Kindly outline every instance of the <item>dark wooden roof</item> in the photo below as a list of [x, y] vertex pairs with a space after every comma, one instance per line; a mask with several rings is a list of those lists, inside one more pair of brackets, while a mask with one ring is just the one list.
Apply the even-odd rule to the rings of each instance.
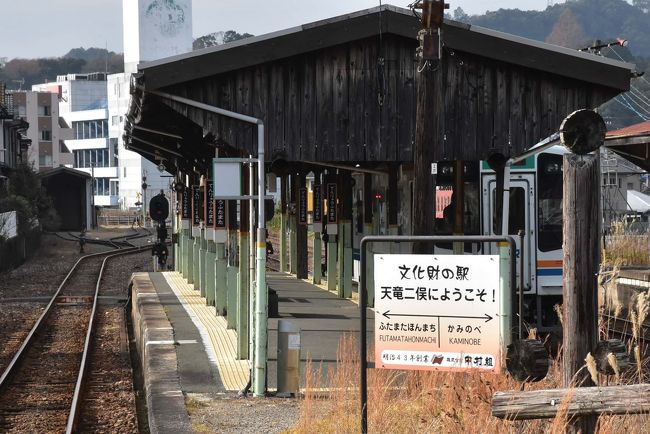
[[[369, 9], [230, 43], [142, 64], [137, 68], [145, 74], [147, 90], [152, 90], [305, 53], [385, 33], [415, 38], [420, 27], [420, 23], [409, 10], [389, 5]], [[449, 48], [509, 63], [622, 90], [629, 90], [629, 79], [634, 65], [583, 52], [532, 40], [480, 27], [448, 20], [443, 25], [444, 43]]]
[[66, 175], [75, 177], [86, 178], [90, 179], [92, 176], [86, 172], [79, 170], [63, 166], [59, 166], [61, 167], [54, 168], [44, 171], [38, 173], [39, 178], [49, 178], [56, 175]]
[[[126, 130], [126, 145], [153, 161], [162, 156], [168, 169], [207, 170], [216, 147], [241, 155], [256, 154], [256, 135], [253, 127], [149, 93], [158, 90], [264, 120], [267, 156], [293, 161], [354, 162], [369, 164], [413, 161], [417, 66], [414, 54], [420, 23], [408, 10], [386, 5], [228, 44], [142, 64], [134, 86]], [[628, 88], [634, 65], [457, 22], [446, 22], [443, 28], [446, 63], [437, 72], [445, 82], [444, 117], [438, 159], [483, 160], [494, 154], [516, 155], [557, 130], [563, 118], [578, 108], [594, 108]], [[137, 126], [164, 133], [158, 134], [137, 130]], [[165, 132], [184, 137], [172, 140]]]

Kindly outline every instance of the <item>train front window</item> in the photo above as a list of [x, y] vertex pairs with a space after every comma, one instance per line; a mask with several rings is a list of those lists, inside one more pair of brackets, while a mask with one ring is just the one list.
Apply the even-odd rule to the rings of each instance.
[[[526, 230], [525, 223], [526, 197], [526, 191], [520, 187], [511, 187], [509, 194], [509, 205], [508, 228], [508, 234], [517, 234], [519, 230]], [[493, 232], [496, 236], [501, 234], [501, 224], [499, 214], [502, 212], [495, 206], [493, 209]], [[496, 189], [494, 189], [492, 193], [492, 200], [495, 205], [496, 203]]]
[[538, 198], [537, 243], [539, 250], [544, 252], [562, 249], [562, 169], [563, 159], [562, 155], [548, 154], [541, 154], [538, 158], [538, 187], [537, 185]]

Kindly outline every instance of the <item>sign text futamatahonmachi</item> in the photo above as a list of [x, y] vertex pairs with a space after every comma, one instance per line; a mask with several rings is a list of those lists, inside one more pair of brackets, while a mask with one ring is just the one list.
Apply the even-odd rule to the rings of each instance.
[[461, 370], [476, 369], [500, 372], [499, 291], [499, 256], [441, 255], [374, 255], [375, 305], [375, 364], [377, 368], [430, 370]]

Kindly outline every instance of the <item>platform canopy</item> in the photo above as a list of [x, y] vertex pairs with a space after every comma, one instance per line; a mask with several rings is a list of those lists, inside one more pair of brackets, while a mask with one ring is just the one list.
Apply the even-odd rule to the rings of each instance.
[[[261, 119], [265, 126], [265, 148], [271, 160], [281, 159], [292, 162], [319, 161], [366, 165], [413, 161], [418, 68], [415, 52], [420, 21], [409, 10], [386, 5], [139, 65], [139, 73], [133, 77], [132, 96], [125, 132], [125, 145], [152, 161], [167, 160], [165, 164], [172, 172], [176, 169], [206, 171], [217, 147], [222, 155], [243, 156], [256, 153], [257, 138], [253, 127], [168, 98], [174, 95]], [[438, 153], [440, 159], [485, 160], [492, 154], [516, 155], [556, 131], [566, 115], [579, 108], [594, 108], [618, 94], [628, 90], [636, 67], [627, 63], [458, 22], [446, 21], [443, 26], [444, 66], [438, 71], [445, 79], [444, 140]]]

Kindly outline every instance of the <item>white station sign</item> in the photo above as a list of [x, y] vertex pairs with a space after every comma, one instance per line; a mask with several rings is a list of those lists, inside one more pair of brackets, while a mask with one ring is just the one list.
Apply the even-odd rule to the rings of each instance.
[[501, 342], [499, 330], [500, 303], [499, 284], [499, 255], [388, 255], [374, 254], [375, 307], [375, 367], [391, 369], [439, 370], [462, 371], [473, 369], [500, 372], [500, 362]]

